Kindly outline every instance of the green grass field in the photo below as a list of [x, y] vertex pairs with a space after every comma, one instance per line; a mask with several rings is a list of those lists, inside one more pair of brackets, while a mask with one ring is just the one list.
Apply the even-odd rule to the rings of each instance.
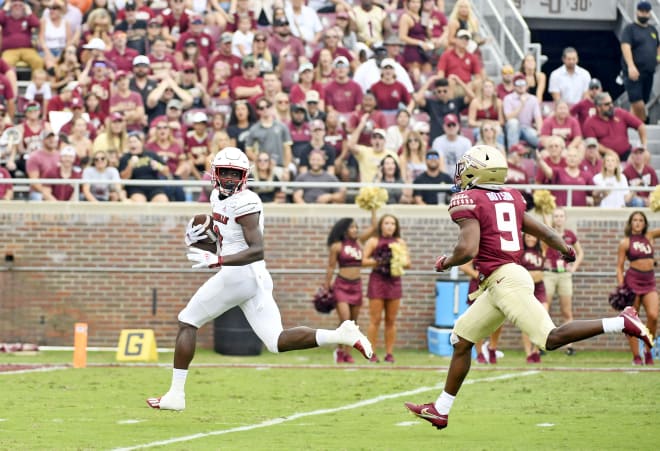
[[[264, 354], [258, 357], [228, 357], [200, 350], [187, 381], [187, 410], [180, 413], [151, 410], [144, 401], [147, 397], [163, 394], [169, 386], [171, 354], [160, 354], [161, 366], [114, 365], [114, 353], [89, 353], [89, 368], [20, 373], [0, 372], [0, 450], [162, 449], [183, 450], [398, 450], [424, 449], [464, 450], [606, 450], [656, 450], [660, 439], [660, 370], [631, 368], [628, 354], [580, 352], [571, 358], [559, 353], [546, 355], [541, 366], [525, 365], [521, 352], [507, 351], [497, 366], [474, 366], [451, 412], [449, 428], [440, 432], [405, 411], [403, 401], [427, 402], [435, 399], [440, 392], [449, 360], [422, 352], [398, 352], [396, 365], [331, 366], [331, 350], [325, 349], [277, 355]], [[69, 364], [72, 352], [42, 352], [34, 356], [0, 355], [0, 365], [37, 364]]]

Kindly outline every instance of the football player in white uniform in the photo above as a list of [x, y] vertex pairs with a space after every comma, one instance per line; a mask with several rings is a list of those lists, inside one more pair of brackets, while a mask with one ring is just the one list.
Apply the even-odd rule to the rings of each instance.
[[[179, 328], [176, 340], [171, 387], [167, 393], [159, 398], [150, 398], [146, 401], [152, 408], [181, 411], [185, 408], [184, 388], [189, 366], [194, 356], [197, 329], [236, 305], [241, 308], [251, 326], [270, 352], [275, 353], [327, 345], [348, 345], [358, 349], [368, 360], [372, 354], [372, 346], [353, 321], [345, 321], [335, 330], [314, 329], [302, 326], [284, 330], [279, 310], [272, 294], [273, 283], [264, 261], [262, 204], [258, 195], [246, 188], [249, 165], [249, 160], [239, 148], [230, 147], [222, 150], [215, 157], [212, 165], [214, 189], [210, 198], [215, 230], [221, 243], [220, 256], [191, 246], [187, 258], [194, 262], [193, 268], [218, 268], [217, 272], [200, 287], [183, 310], [178, 314]], [[190, 245], [204, 238], [203, 225], [189, 225], [186, 231], [186, 244]]]

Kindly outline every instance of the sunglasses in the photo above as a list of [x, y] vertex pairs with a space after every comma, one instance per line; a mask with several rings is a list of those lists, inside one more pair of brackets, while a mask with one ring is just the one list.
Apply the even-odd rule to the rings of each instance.
[[242, 66], [247, 69], [256, 67], [254, 63], [247, 63]]
[[444, 124], [448, 127], [455, 127], [459, 124], [453, 123], [447, 123], [449, 124]]
[[372, 134], [371, 137], [373, 139], [383, 139], [383, 140], [385, 139], [382, 135], [378, 134]]
[[187, 69], [183, 71], [185, 72], [183, 73], [192, 74], [196, 73], [196, 69]]
[[[152, 23], [147, 26], [150, 28], [160, 28], [161, 26], [160, 24], [156, 23]], [[190, 45], [189, 43], [188, 45]]]
[[283, 100], [279, 101], [276, 102], [279, 104], [289, 104], [289, 101]]
[[259, 105], [261, 106], [257, 106], [257, 110], [266, 110], [270, 107], [267, 105]]
[[257, 42], [265, 42], [266, 40], [266, 38], [255, 38], [254, 41]]
[[436, 160], [440, 158], [439, 155], [435, 154], [428, 154], [430, 155], [426, 155], [426, 159]]
[[98, 157], [94, 158], [94, 161], [106, 161], [106, 158], [104, 157]]

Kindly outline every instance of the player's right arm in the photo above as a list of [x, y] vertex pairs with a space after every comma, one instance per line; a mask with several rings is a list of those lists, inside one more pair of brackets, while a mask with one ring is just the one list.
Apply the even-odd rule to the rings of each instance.
[[533, 216], [526, 212], [523, 217], [523, 226], [522, 230], [523, 232], [532, 234], [544, 242], [549, 246], [561, 252], [564, 256], [569, 255], [573, 252], [572, 249], [556, 231], [548, 226], [539, 221]]
[[480, 224], [476, 219], [470, 218], [462, 218], [454, 221], [458, 224], [460, 229], [457, 243], [451, 255], [439, 257], [436, 263], [436, 271], [442, 271], [454, 266], [459, 266], [469, 262], [476, 256], [479, 250], [479, 245], [481, 234]]
[[263, 235], [259, 223], [259, 219], [261, 212], [255, 212], [236, 218], [236, 222], [241, 226], [245, 241], [249, 247], [235, 254], [227, 255], [223, 256], [223, 266], [243, 266], [264, 259], [264, 254]]

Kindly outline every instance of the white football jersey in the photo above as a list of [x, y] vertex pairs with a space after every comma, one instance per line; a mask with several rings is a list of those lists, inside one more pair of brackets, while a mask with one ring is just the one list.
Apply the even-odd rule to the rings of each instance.
[[241, 225], [236, 222], [236, 219], [249, 214], [255, 213], [259, 213], [259, 227], [263, 235], [264, 230], [263, 209], [261, 200], [257, 194], [247, 189], [224, 199], [220, 199], [218, 190], [214, 189], [211, 194], [210, 199], [214, 224], [222, 238], [222, 244], [221, 255], [230, 255], [235, 254], [248, 248], [242, 229]]

